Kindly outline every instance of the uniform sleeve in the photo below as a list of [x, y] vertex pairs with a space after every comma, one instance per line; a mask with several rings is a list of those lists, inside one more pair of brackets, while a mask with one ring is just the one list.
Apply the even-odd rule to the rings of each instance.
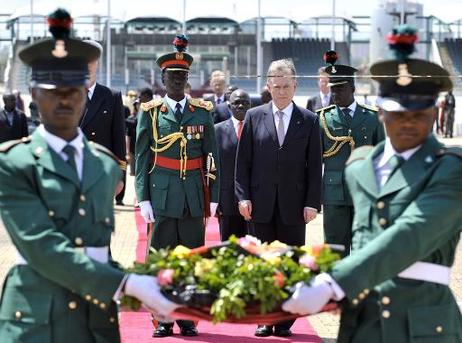
[[[330, 273], [351, 300], [364, 289], [370, 289], [379, 284], [398, 275], [402, 271], [414, 263], [423, 260], [428, 257], [435, 251], [452, 240], [457, 238], [460, 233], [460, 224], [462, 220], [462, 211], [453, 210], [459, 205], [462, 198], [462, 161], [455, 157], [442, 157], [445, 159], [420, 193], [408, 206], [392, 225], [385, 230], [361, 249], [339, 262]], [[356, 182], [350, 182], [354, 177], [348, 175], [350, 192], [358, 191]], [[352, 170], [346, 169], [351, 174]]]
[[207, 111], [206, 120], [207, 124], [204, 133], [205, 135], [202, 148], [202, 153], [206, 158], [210, 152], [214, 159], [216, 170], [215, 174], [216, 178], [215, 180], [211, 180], [210, 193], [210, 201], [213, 202], [218, 203], [219, 197], [220, 168], [220, 160], [216, 141], [215, 130], [213, 119], [211, 115]]
[[151, 162], [152, 158], [151, 148], [151, 140], [152, 130], [151, 117], [149, 112], [139, 112], [136, 131], [135, 154], [136, 157], [135, 162], [135, 189], [138, 202], [139, 201], [143, 201], [150, 200], [149, 183], [149, 172], [152, 166]]
[[[0, 158], [0, 212], [5, 227], [13, 243], [30, 267], [40, 275], [82, 296], [89, 294], [108, 306], [113, 296], [124, 276], [123, 272], [106, 264], [100, 263], [75, 250], [73, 242], [59, 230], [49, 216], [48, 211], [38, 192], [33, 169], [29, 171], [14, 166], [3, 154]], [[113, 178], [116, 179], [119, 171], [114, 168]]]
[[237, 150], [235, 170], [235, 194], [238, 200], [238, 201], [247, 200], [252, 200], [250, 196], [250, 180], [252, 161], [253, 156], [252, 151], [253, 147], [252, 126], [251, 114], [247, 111]]

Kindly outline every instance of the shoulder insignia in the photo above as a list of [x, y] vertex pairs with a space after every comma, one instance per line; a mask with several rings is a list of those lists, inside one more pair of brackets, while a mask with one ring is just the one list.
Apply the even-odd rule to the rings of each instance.
[[163, 99], [161, 98], [157, 98], [159, 99], [154, 99], [148, 102], [142, 103], [140, 105], [141, 110], [144, 111], [148, 111], [152, 108], [157, 107], [162, 104], [163, 104]]
[[371, 106], [363, 104], [358, 104], [359, 106], [363, 108], [374, 112], [378, 112], [378, 108], [374, 106]]
[[441, 157], [445, 155], [452, 155], [458, 157], [462, 159], [462, 147], [444, 147], [442, 148], [436, 152], [436, 156], [439, 157]]
[[24, 137], [20, 139], [13, 140], [5, 142], [2, 144], [0, 144], [0, 153], [5, 153], [15, 146], [22, 143], [29, 143], [31, 140], [31, 136], [27, 136], [29, 137]]
[[99, 144], [92, 141], [89, 141], [88, 143], [97, 150], [109, 156], [110, 157], [119, 165], [120, 169], [125, 170], [126, 170], [126, 162], [120, 159], [108, 149], [105, 147]]
[[322, 111], [331, 110], [329, 109], [335, 108], [336, 105], [329, 105], [331, 106], [324, 107], [319, 109], [314, 112], [319, 113]]
[[346, 165], [348, 165], [354, 162], [354, 161], [361, 160], [365, 159], [365, 158], [374, 147], [375, 146], [369, 145], [365, 145], [354, 149], [351, 153], [350, 156], [346, 162]]
[[213, 109], [213, 103], [210, 101], [206, 101], [200, 98], [191, 98], [189, 99], [188, 100], [189, 104], [193, 105], [193, 106], [202, 108], [208, 111], [214, 110]]

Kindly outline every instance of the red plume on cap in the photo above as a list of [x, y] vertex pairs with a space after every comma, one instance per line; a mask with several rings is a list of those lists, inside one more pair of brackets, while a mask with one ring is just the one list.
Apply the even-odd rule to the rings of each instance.
[[70, 31], [73, 20], [69, 13], [65, 9], [59, 8], [57, 10], [47, 16], [47, 22], [49, 26], [49, 30], [55, 39], [67, 39], [70, 35]]
[[174, 40], [173, 43], [173, 44], [178, 52], [185, 52], [187, 48], [188, 42], [189, 41], [187, 37], [188, 36], [181, 34], [183, 35], [177, 35]]
[[415, 45], [418, 41], [417, 30], [414, 28], [406, 25], [402, 25], [393, 29], [391, 33], [387, 36], [387, 40], [389, 44], [390, 49], [394, 54], [396, 59], [400, 61], [406, 60], [415, 50]]
[[323, 60], [324, 60], [326, 64], [334, 65], [336, 62], [338, 58], [338, 54], [333, 50], [329, 50], [325, 52], [323, 56]]

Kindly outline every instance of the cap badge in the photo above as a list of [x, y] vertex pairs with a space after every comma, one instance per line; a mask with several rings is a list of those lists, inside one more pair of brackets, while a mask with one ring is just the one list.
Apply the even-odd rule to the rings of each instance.
[[183, 60], [183, 53], [181, 52], [176, 52], [175, 56], [176, 60]]
[[331, 72], [333, 74], [335, 74], [337, 71], [334, 65], [332, 65]]
[[55, 44], [55, 47], [53, 51], [51, 52], [54, 57], [59, 58], [65, 58], [68, 54], [65, 47], [65, 42], [62, 40], [57, 40]]
[[411, 82], [412, 84], [412, 75], [409, 73], [407, 64], [405, 63], [400, 63], [398, 66], [398, 77], [396, 81], [396, 83], [400, 86], [404, 86], [402, 87], [408, 86]]

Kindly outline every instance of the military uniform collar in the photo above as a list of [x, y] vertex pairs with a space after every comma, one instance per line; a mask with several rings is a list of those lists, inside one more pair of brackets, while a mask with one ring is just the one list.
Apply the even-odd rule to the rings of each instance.
[[77, 158], [82, 158], [83, 154], [83, 146], [84, 148], [83, 139], [83, 135], [81, 129], [77, 127], [78, 131], [78, 136], [69, 142], [51, 133], [46, 130], [43, 124], [40, 124], [37, 129], [38, 133], [43, 137], [49, 147], [54, 150], [57, 154], [61, 154], [64, 147], [69, 144], [75, 148]]
[[96, 81], [92, 86], [87, 89], [88, 93], [87, 95], [88, 99], [90, 99], [91, 100], [95, 90], [96, 85]]
[[345, 107], [338, 107], [342, 110], [346, 108], [349, 108], [350, 109], [350, 113], [349, 113], [351, 117], [353, 117], [357, 107], [357, 102], [355, 101], [353, 101], [349, 106]]
[[377, 157], [377, 167], [380, 168], [384, 166], [390, 159], [392, 157], [395, 155], [400, 156], [406, 160], [406, 161], [410, 159], [414, 153], [418, 151], [421, 147], [423, 145], [418, 145], [417, 147], [398, 153], [393, 147], [391, 143], [391, 141], [389, 137], [387, 137], [385, 141], [384, 149], [382, 154]]
[[181, 107], [181, 112], [184, 112], [184, 107], [185, 109], [187, 99], [186, 96], [180, 101], [179, 102], [168, 97], [168, 95], [165, 95], [164, 100], [165, 98], [165, 101], [172, 111], [175, 111], [176, 107], [176, 104], [179, 103]]

